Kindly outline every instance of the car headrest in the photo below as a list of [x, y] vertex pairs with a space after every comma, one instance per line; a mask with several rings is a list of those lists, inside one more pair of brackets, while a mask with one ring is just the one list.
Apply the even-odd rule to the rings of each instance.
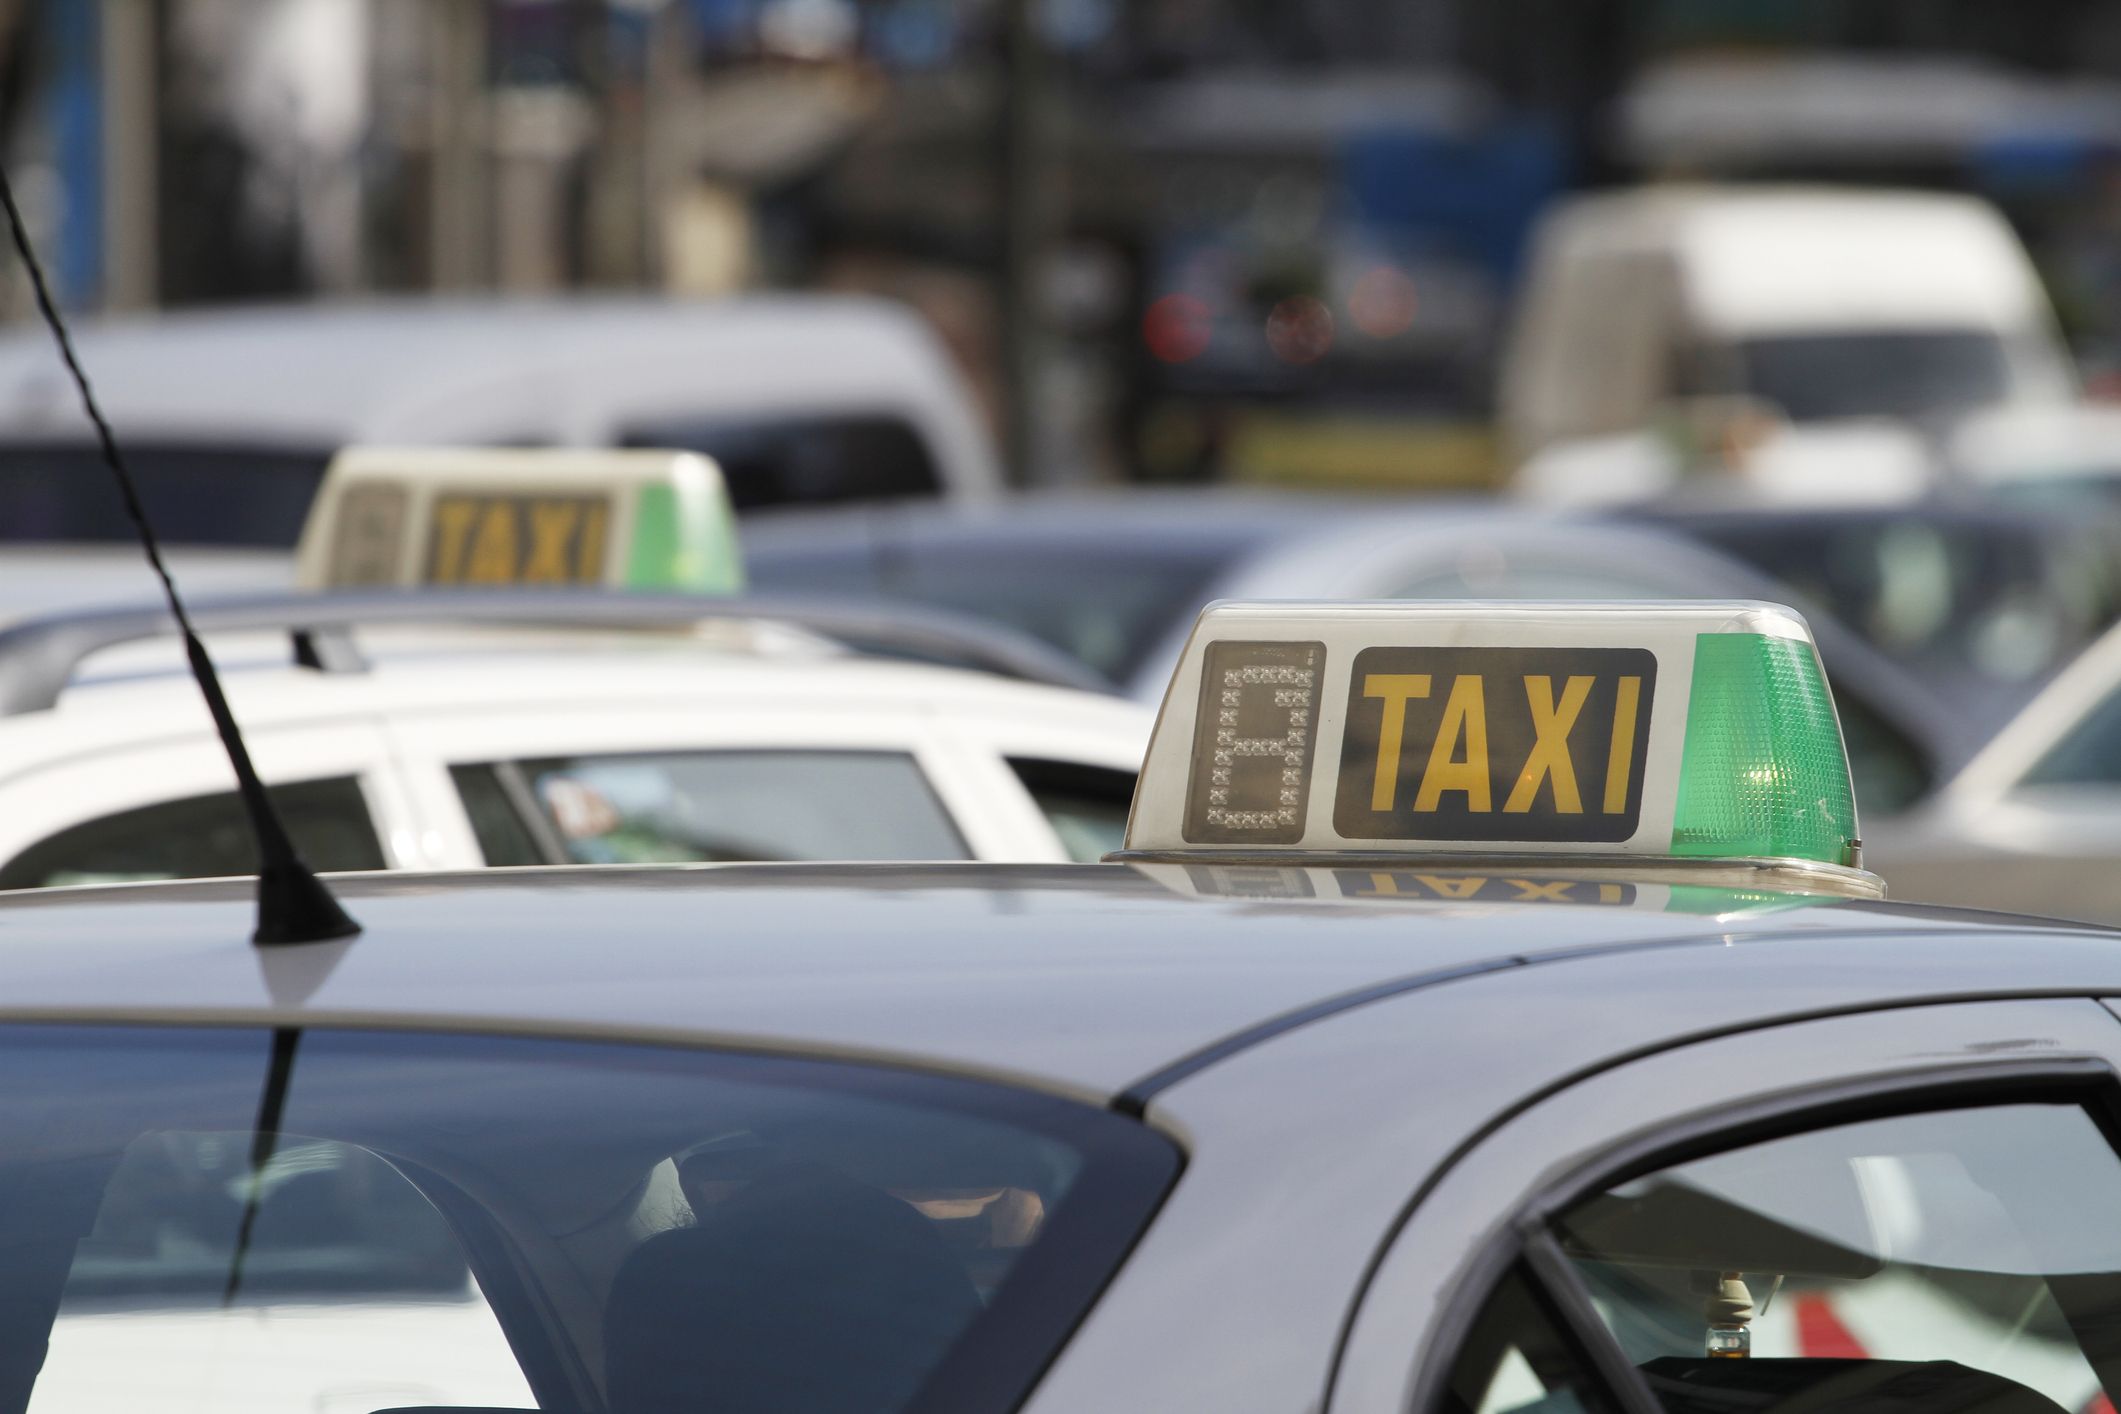
[[2005, 1377], [1951, 1361], [1903, 1361], [1879, 1359], [1665, 1357], [1646, 1362], [1640, 1370], [1668, 1414], [1761, 1414], [1788, 1405], [1800, 1405], [1806, 1414], [2065, 1414], [2062, 1407], [2041, 1393]]
[[810, 1414], [876, 1414], [902, 1407], [982, 1307], [972, 1281], [929, 1220], [901, 1200], [825, 1171], [805, 1168], [770, 1172], [702, 1214], [698, 1225], [658, 1234], [629, 1254], [614, 1280], [604, 1319], [607, 1404], [620, 1414], [686, 1408], [711, 1409], [717, 1414], [757, 1414], [798, 1409]]

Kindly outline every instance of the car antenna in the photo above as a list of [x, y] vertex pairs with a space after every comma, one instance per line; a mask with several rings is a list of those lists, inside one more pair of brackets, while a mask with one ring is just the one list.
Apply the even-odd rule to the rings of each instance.
[[122, 499], [152, 570], [159, 579], [179, 631], [189, 664], [235, 773], [239, 795], [259, 852], [258, 911], [253, 941], [258, 947], [321, 942], [357, 934], [361, 929], [299, 855], [253, 765], [214, 668], [187, 615], [113, 433], [95, 399], [35, 253], [5, 169], [0, 166], [0, 191], [14, 243], [31, 279], [36, 301], [98, 436], [103, 458], [116, 478]]

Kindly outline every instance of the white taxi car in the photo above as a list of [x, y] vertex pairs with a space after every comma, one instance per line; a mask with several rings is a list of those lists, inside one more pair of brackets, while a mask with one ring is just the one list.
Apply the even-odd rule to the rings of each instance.
[[[356, 448], [334, 458], [304, 529], [294, 571], [304, 593], [194, 604], [193, 619], [232, 672], [232, 694], [264, 777], [314, 866], [342, 870], [721, 859], [1088, 859], [1117, 844], [1150, 722], [1147, 710], [1083, 689], [1093, 675], [1045, 646], [960, 616], [827, 601], [741, 599], [743, 563], [720, 467], [690, 452]], [[257, 866], [230, 772], [174, 644], [174, 625], [160, 607], [48, 614], [0, 629], [0, 888], [241, 873]]]
[[[1043, 861], [1096, 857], [1117, 842], [1150, 724], [1148, 709], [1099, 694], [983, 672], [853, 654], [814, 628], [834, 629], [827, 605], [598, 595], [439, 595], [300, 596], [197, 607], [258, 763], [310, 862], [322, 869], [451, 869], [505, 865], [721, 859], [981, 859]], [[157, 611], [61, 615], [0, 630], [0, 888], [251, 872], [256, 859], [213, 728]], [[961, 641], [882, 614], [864, 631], [920, 651], [1007, 642], [986, 629]]]
[[257, 948], [246, 882], [17, 893], [0, 901], [0, 1366], [15, 1405], [66, 1413], [148, 1403], [233, 1410], [715, 1411], [722, 1414], [1169, 1410], [1342, 1414], [2077, 1413], [2121, 1389], [2121, 1085], [2121, 935], [1885, 904], [1865, 872], [1832, 704], [1801, 621], [1768, 605], [1277, 606], [1210, 610], [1168, 693], [1121, 860], [1103, 865], [831, 864], [353, 876], [337, 884], [362, 936]]

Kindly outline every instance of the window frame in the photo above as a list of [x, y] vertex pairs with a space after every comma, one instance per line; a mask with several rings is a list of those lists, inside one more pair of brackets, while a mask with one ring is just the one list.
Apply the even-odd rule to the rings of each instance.
[[[1593, 1310], [1551, 1227], [1554, 1215], [1595, 1191], [1692, 1158], [1862, 1119], [2037, 1101], [2077, 1105], [2121, 1158], [2121, 1029], [2089, 997], [1954, 1003], [1808, 1017], [1646, 1050], [1548, 1086], [1483, 1126], [1419, 1184], [1378, 1248], [1343, 1327], [1323, 1405], [1328, 1414], [1382, 1410], [1434, 1414], [1453, 1364], [1484, 1302], [1513, 1267], [1533, 1273], [1544, 1300], [1566, 1316], [1571, 1341], [1583, 1344], [1605, 1395], [1622, 1414], [1664, 1414]], [[1814, 1074], [1792, 1074], [1782, 1085], [1750, 1062], [1774, 1053], [1777, 1042], [1807, 1047]], [[1467, 1195], [1506, 1182], [1484, 1158], [1507, 1145], [1507, 1167], [1536, 1166], [1530, 1180], [1491, 1197]], [[1596, 1136], [1571, 1146], [1572, 1135], [1540, 1136], [1573, 1102]], [[1494, 1215], [1469, 1247], [1465, 1215], [1442, 1213], [1477, 1201]], [[1407, 1308], [1424, 1271], [1428, 1290], [1419, 1312]], [[1438, 1283], [1435, 1265], [1447, 1252], [1452, 1274]], [[1667, 1080], [1682, 1073], [1692, 1088], [1674, 1094]], [[1839, 1040], [1814, 1043], [1819, 1027]]]
[[1534, 1195], [1524, 1206], [1507, 1239], [1536, 1287], [1554, 1308], [1568, 1336], [1588, 1354], [1592, 1370], [1620, 1414], [1666, 1414], [1595, 1311], [1592, 1292], [1564, 1251], [1555, 1228], [1562, 1213], [1599, 1192], [1679, 1165], [1768, 1141], [1798, 1137], [1852, 1123], [1992, 1108], [2021, 1102], [2072, 1106], [2091, 1120], [2121, 1165], [2121, 1095], [2114, 1090], [2115, 1071], [2097, 1061], [2058, 1061], [2052, 1066], [2017, 1063], [1973, 1064], [1940, 1073], [1824, 1085], [1791, 1095], [1752, 1099], [1738, 1105], [1730, 1116], [1697, 1119], [1617, 1144], [1612, 1152], [1579, 1167]]

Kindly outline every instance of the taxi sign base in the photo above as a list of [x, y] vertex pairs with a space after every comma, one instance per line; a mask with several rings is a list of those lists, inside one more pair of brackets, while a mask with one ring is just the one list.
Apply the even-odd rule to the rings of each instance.
[[1455, 873], [1525, 873], [1611, 879], [1644, 884], [1688, 884], [1730, 889], [1803, 894], [1854, 900], [1883, 900], [1886, 896], [1885, 880], [1860, 868], [1785, 858], [1652, 859], [1639, 856], [1532, 853], [1489, 853], [1454, 850], [1414, 854], [1405, 851], [1219, 850], [1211, 854], [1185, 850], [1122, 849], [1105, 855], [1102, 862], [1121, 864], [1209, 864], [1220, 866], [1371, 868], [1400, 871], [1424, 867]]

